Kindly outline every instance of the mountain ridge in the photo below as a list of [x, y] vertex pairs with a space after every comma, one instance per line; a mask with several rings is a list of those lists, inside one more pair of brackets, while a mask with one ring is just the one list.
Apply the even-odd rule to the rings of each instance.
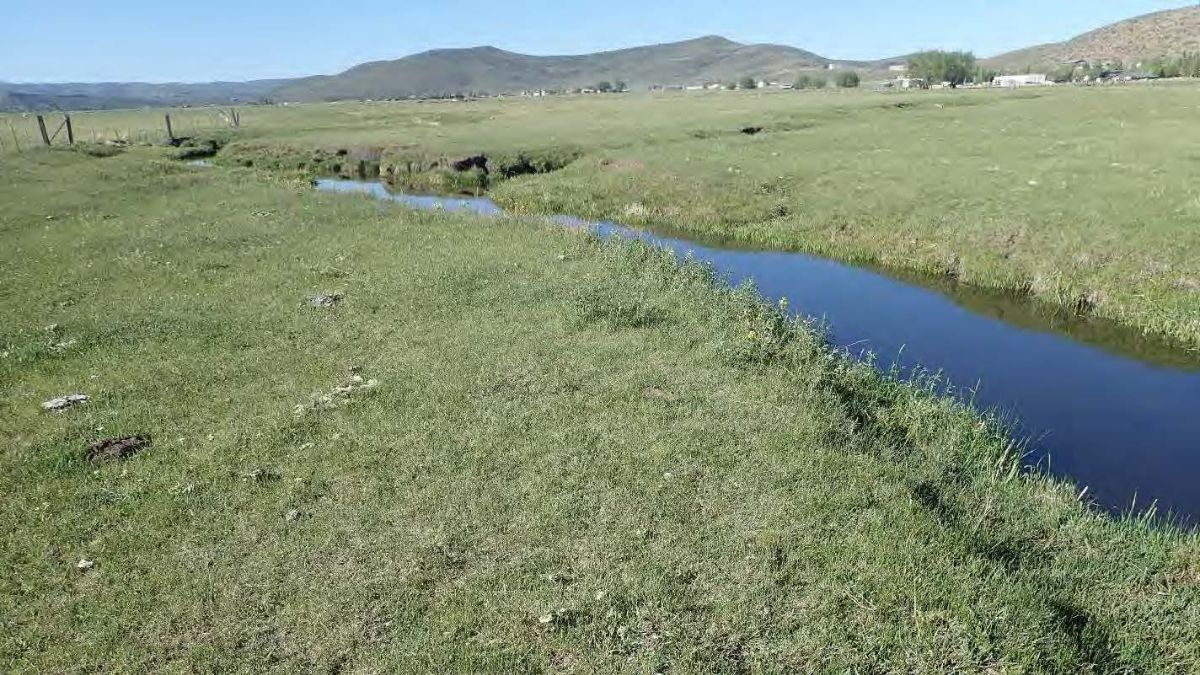
[[1097, 28], [1065, 41], [1042, 44], [997, 55], [983, 60], [988, 66], [1011, 69], [1060, 65], [1074, 61], [1135, 63], [1140, 60], [1181, 55], [1186, 52], [1200, 52], [1200, 6], [1191, 6], [1145, 14]]
[[[744, 44], [719, 35], [708, 35], [688, 40], [624, 48], [588, 54], [526, 55], [493, 46], [433, 49], [399, 58], [361, 63], [336, 74], [244, 82], [180, 83], [109, 83], [17, 84], [0, 82], [0, 110], [94, 109], [243, 103], [263, 101], [312, 101], [403, 98], [468, 93], [514, 93], [530, 90], [555, 90], [591, 87], [602, 81], [622, 81], [635, 88], [729, 82], [746, 76], [788, 82], [802, 72], [832, 67], [882, 72], [889, 64], [905, 62], [905, 56], [874, 60], [831, 59], [797, 47], [774, 44]], [[1135, 62], [1140, 59], [1200, 52], [1200, 6], [1191, 6], [1146, 14], [1104, 26], [1062, 42], [1042, 44], [982, 59], [982, 64], [1004, 71], [1049, 67], [1076, 60]]]
[[363, 63], [336, 75], [301, 78], [281, 87], [274, 95], [281, 100], [312, 101], [352, 98], [397, 98], [466, 92], [511, 93], [528, 90], [584, 88], [602, 81], [622, 81], [639, 88], [654, 85], [672, 85], [727, 81], [751, 74], [766, 79], [793, 77], [798, 70], [822, 68], [831, 64], [860, 65], [860, 62], [840, 62], [791, 46], [767, 44], [743, 44], [718, 36], [705, 36], [696, 39], [577, 55], [526, 55], [490, 46], [431, 50], [398, 59]]

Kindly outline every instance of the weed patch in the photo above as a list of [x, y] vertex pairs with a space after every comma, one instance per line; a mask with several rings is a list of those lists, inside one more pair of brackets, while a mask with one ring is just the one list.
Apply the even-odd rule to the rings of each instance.
[[639, 329], [660, 325], [668, 320], [668, 313], [662, 308], [657, 306], [649, 295], [639, 289], [631, 289], [627, 285], [616, 283], [608, 283], [583, 289], [575, 295], [573, 302], [581, 325], [600, 324], [612, 329]]

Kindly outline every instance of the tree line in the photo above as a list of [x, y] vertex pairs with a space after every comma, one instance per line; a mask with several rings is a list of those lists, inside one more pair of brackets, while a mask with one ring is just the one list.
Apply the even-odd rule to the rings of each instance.
[[914, 54], [907, 60], [907, 72], [912, 77], [923, 80], [928, 83], [945, 83], [955, 87], [968, 83], [982, 84], [991, 82], [997, 75], [997, 71], [980, 65], [973, 53], [966, 51], [953, 51], [931, 50]]
[[[794, 89], [822, 89], [828, 87], [829, 81], [826, 76], [806, 73], [797, 76], [792, 85]], [[861, 82], [861, 77], [856, 71], [850, 70], [837, 72], [834, 78], [834, 85], [840, 88], [857, 88]], [[760, 88], [759, 78], [747, 75], [736, 81], [725, 83], [724, 88], [728, 90], [742, 89], [747, 90]]]

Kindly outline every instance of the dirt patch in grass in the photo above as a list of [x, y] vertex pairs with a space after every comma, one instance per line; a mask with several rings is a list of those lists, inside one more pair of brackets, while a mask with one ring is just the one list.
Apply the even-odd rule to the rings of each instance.
[[655, 386], [647, 386], [641, 390], [641, 395], [647, 399], [664, 401], [669, 402], [675, 402], [680, 400], [680, 396]]
[[599, 161], [599, 165], [607, 169], [618, 171], [640, 171], [645, 169], [647, 165], [643, 161], [634, 159], [624, 158], [616, 159], [606, 158]]
[[138, 436], [102, 439], [88, 445], [87, 454], [89, 461], [94, 462], [116, 461], [130, 457], [150, 446], [151, 441], [148, 437]]

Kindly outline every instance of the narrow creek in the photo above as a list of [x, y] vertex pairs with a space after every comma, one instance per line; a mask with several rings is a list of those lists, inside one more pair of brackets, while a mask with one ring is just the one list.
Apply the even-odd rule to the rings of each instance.
[[[750, 279], [768, 299], [788, 298], [792, 310], [825, 323], [831, 343], [860, 358], [871, 352], [882, 367], [895, 366], [903, 377], [924, 371], [938, 371], [979, 409], [994, 410], [1011, 420], [1015, 436], [1029, 440], [1030, 464], [1079, 484], [1097, 506], [1116, 512], [1144, 509], [1156, 502], [1158, 511], [1195, 526], [1200, 515], [1200, 357], [1142, 339], [1137, 333], [1100, 321], [1079, 319], [1041, 310], [1029, 301], [915, 276], [866, 269], [798, 253], [746, 249], [691, 239], [685, 235], [655, 233], [604, 222], [589, 222], [562, 215], [551, 220], [567, 226], [589, 227], [599, 235], [635, 238], [709, 262], [735, 285]], [[392, 192], [381, 182], [322, 179], [316, 183], [318, 190], [365, 193], [420, 209], [440, 209], [498, 216], [504, 210], [487, 198], [419, 196]]]

